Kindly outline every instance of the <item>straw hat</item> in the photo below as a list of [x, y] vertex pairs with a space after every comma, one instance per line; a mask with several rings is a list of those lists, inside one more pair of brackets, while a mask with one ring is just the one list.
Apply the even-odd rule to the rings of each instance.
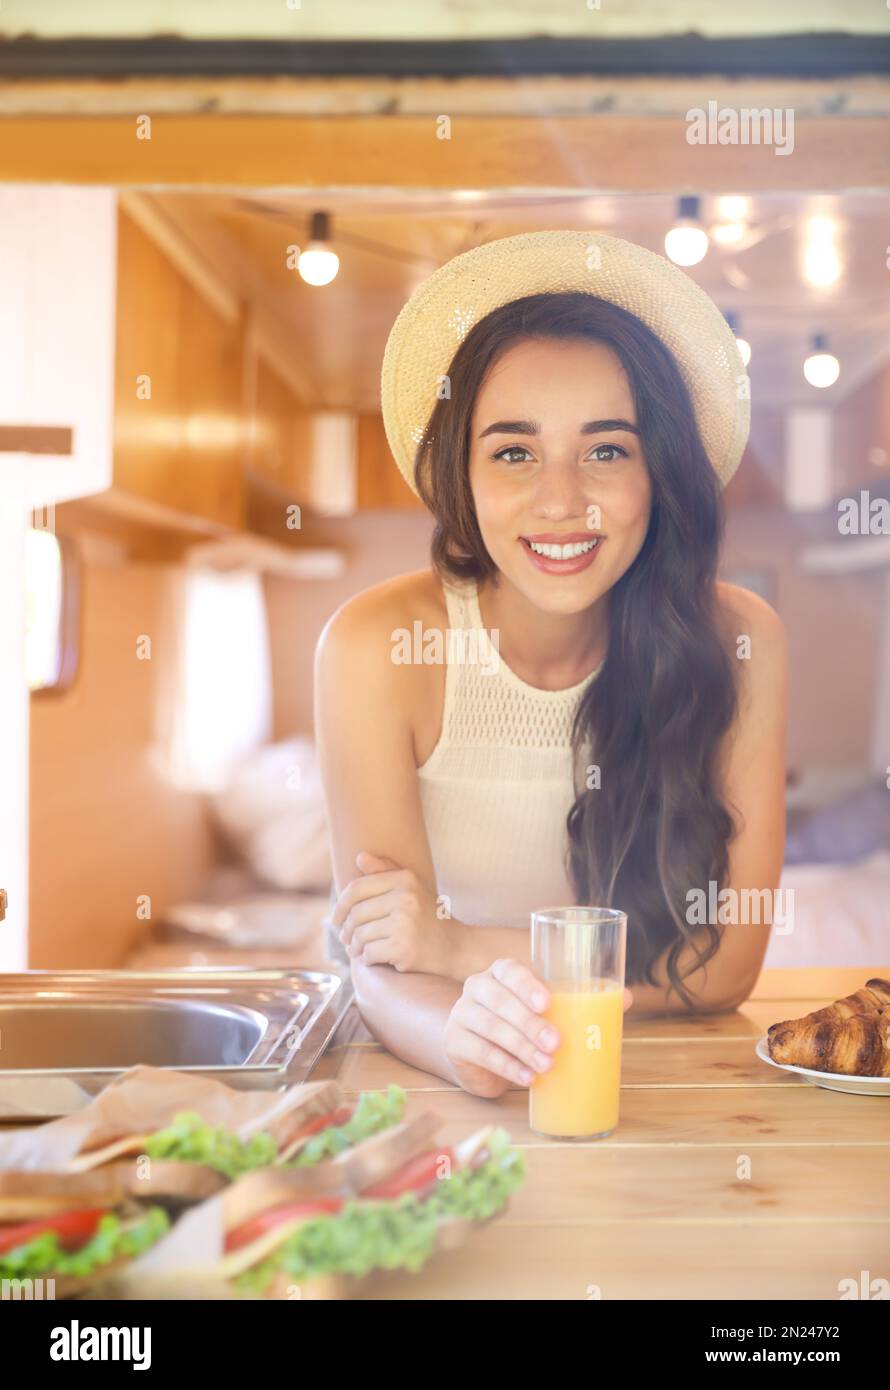
[[542, 292], [585, 291], [618, 305], [641, 319], [672, 352], [689, 391], [704, 447], [723, 487], [730, 480], [741, 458], [749, 430], [750, 408], [746, 370], [730, 326], [710, 297], [685, 273], [663, 257], [625, 240], [589, 231], [559, 230], [527, 233], [491, 241], [452, 258], [421, 283], [395, 319], [384, 352], [381, 381], [382, 413], [390, 449], [409, 486], [416, 492], [413, 478], [414, 456], [454, 354], [471, 327], [492, 310], [515, 299]]

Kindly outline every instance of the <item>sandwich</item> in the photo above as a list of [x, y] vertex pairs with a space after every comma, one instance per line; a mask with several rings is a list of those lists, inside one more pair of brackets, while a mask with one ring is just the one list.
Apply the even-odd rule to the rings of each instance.
[[[267, 1201], [268, 1181], [298, 1182], [301, 1190], [317, 1197], [342, 1187], [350, 1153], [381, 1132], [399, 1128], [406, 1101], [405, 1091], [393, 1085], [385, 1092], [369, 1091], [346, 1103], [336, 1082], [295, 1088], [294, 1103], [276, 1115], [271, 1129], [242, 1133], [206, 1123], [196, 1112], [181, 1112], [162, 1130], [134, 1132], [75, 1155], [62, 1171], [0, 1169], [0, 1280], [53, 1279], [55, 1297], [68, 1297], [115, 1273], [156, 1244], [185, 1205], [196, 1204], [245, 1179], [267, 1177], [262, 1202]], [[234, 1210], [244, 1212], [251, 1200], [251, 1187], [241, 1188]]]
[[110, 1143], [83, 1151], [68, 1162], [68, 1172], [83, 1174], [112, 1168], [135, 1196], [187, 1201], [200, 1201], [250, 1172], [275, 1166], [308, 1167], [341, 1152], [399, 1121], [405, 1105], [405, 1092], [393, 1085], [385, 1092], [363, 1092], [356, 1101], [344, 1102], [339, 1086], [332, 1081], [297, 1089], [294, 1103], [275, 1117], [272, 1127], [246, 1134], [208, 1123], [195, 1111], [180, 1111], [169, 1125], [154, 1131], [124, 1135]]
[[348, 1297], [357, 1292], [361, 1280], [379, 1270], [419, 1271], [436, 1251], [463, 1243], [474, 1227], [497, 1215], [525, 1177], [524, 1161], [505, 1130], [488, 1124], [454, 1147], [433, 1142], [438, 1119], [424, 1113], [409, 1122], [396, 1124], [320, 1162], [253, 1173], [235, 1182], [223, 1195], [224, 1251], [214, 1275], [230, 1282], [237, 1293], [262, 1297]]
[[67, 1297], [81, 1292], [94, 1282], [136, 1258], [166, 1234], [171, 1220], [162, 1206], [145, 1206], [133, 1199], [119, 1173], [112, 1170], [74, 1174], [39, 1171], [6, 1170], [0, 1173], [0, 1282], [52, 1281], [52, 1297]]

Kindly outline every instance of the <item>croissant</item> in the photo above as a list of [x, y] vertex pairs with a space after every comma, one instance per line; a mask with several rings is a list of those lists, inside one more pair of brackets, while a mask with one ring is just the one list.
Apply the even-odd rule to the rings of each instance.
[[768, 1052], [775, 1062], [846, 1075], [890, 1077], [890, 981], [872, 978], [863, 988], [831, 1005], [798, 1019], [773, 1024], [768, 1031]]
[[806, 1016], [813, 1021], [824, 1021], [839, 1020], [858, 1014], [867, 1014], [887, 1008], [890, 1003], [890, 981], [874, 978], [866, 982], [865, 986], [848, 996]]

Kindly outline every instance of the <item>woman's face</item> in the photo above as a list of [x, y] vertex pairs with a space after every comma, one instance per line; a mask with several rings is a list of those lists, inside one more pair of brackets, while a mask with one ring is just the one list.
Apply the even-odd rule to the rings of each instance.
[[[561, 613], [581, 612], [606, 593], [630, 567], [643, 545], [650, 517], [651, 485], [640, 438], [635, 432], [636, 414], [630, 386], [618, 356], [604, 344], [579, 340], [524, 340], [505, 352], [488, 373], [478, 393], [471, 422], [469, 477], [484, 545], [500, 571], [538, 608]], [[533, 546], [560, 546], [557, 554], [535, 552]], [[563, 558], [566, 544], [573, 549]]]

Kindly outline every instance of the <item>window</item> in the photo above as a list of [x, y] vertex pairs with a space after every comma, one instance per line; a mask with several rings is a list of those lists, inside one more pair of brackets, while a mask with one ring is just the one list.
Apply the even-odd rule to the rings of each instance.
[[169, 771], [173, 782], [185, 791], [219, 792], [239, 759], [268, 740], [271, 723], [271, 671], [268, 629], [262, 583], [259, 574], [245, 570], [224, 573], [197, 569], [185, 573], [180, 622], [179, 662], [177, 676], [167, 683]]
[[30, 528], [25, 536], [25, 625], [26, 673], [31, 692], [66, 690], [71, 686], [76, 671], [79, 617], [79, 578], [73, 543], [61, 540], [50, 530]]

